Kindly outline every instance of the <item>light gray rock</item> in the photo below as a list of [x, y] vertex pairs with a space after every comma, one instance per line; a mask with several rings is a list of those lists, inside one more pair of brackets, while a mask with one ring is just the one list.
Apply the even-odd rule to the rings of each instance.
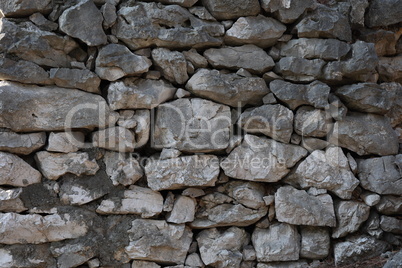
[[397, 215], [402, 213], [402, 197], [398, 196], [387, 195], [383, 195], [381, 198], [380, 202], [376, 205], [376, 209], [381, 213], [387, 215]]
[[329, 134], [328, 142], [340, 146], [355, 152], [360, 155], [366, 155], [375, 154], [383, 156], [386, 155], [394, 155], [398, 153], [398, 140], [396, 132], [391, 127], [389, 119], [380, 115], [356, 113], [350, 113], [341, 121], [336, 121], [332, 130]]
[[130, 259], [152, 261], [170, 264], [184, 264], [187, 253], [191, 243], [193, 235], [189, 227], [187, 227], [183, 224], [169, 224], [161, 220], [151, 220], [137, 219], [132, 222], [132, 226], [130, 230], [128, 230], [129, 241], [129, 245], [125, 247], [125, 251]]
[[260, 10], [260, 5], [258, 0], [248, 0], [244, 1], [240, 0], [229, 1], [221, 0], [213, 1], [215, 0], [202, 0], [202, 3], [212, 15], [214, 17], [219, 20], [227, 20], [236, 19], [240, 17], [250, 16], [254, 16], [259, 14]]
[[362, 27], [364, 27], [365, 23], [365, 12], [367, 8], [369, 5], [369, 1], [367, 0], [349, 0], [351, 8], [349, 15], [349, 18], [352, 25], [356, 25]]
[[402, 235], [402, 220], [398, 219], [399, 218], [385, 216], [381, 216], [380, 225], [382, 230], [396, 234]]
[[318, 109], [314, 109], [313, 107], [309, 106], [301, 106], [297, 111], [295, 115], [294, 126], [295, 132], [300, 135], [304, 137], [324, 137], [327, 135], [330, 128], [330, 121], [327, 120], [327, 115], [326, 111]]
[[236, 227], [232, 227], [224, 231], [220, 231], [216, 228], [204, 230], [198, 234], [196, 239], [198, 243], [201, 257], [204, 264], [214, 267], [228, 267], [239, 268], [242, 260], [242, 249], [250, 242], [250, 236], [242, 229]]
[[188, 62], [191, 62], [195, 68], [205, 68], [208, 66], [208, 62], [206, 58], [198, 53], [197, 50], [194, 49], [190, 49], [190, 50], [182, 52]]
[[306, 10], [311, 10], [316, 8], [316, 2], [312, 0], [300, 1], [294, 1], [272, 0], [261, 0], [261, 7], [267, 12], [272, 13], [279, 20], [284, 23], [291, 23], [298, 19]]
[[384, 268], [392, 268], [396, 267], [398, 268], [398, 264], [399, 266], [402, 262], [402, 250], [399, 250], [396, 254], [391, 257], [383, 267]]
[[133, 130], [135, 137], [136, 143], [134, 148], [138, 148], [144, 146], [148, 142], [150, 134], [151, 122], [151, 118], [150, 111], [148, 110], [136, 110], [132, 117], [131, 118], [136, 126], [134, 130]]
[[338, 238], [346, 236], [348, 234], [356, 232], [364, 221], [368, 219], [370, 212], [370, 207], [365, 204], [361, 202], [353, 201], [339, 201], [335, 203], [335, 210], [337, 221], [337, 226], [333, 230], [332, 234], [332, 238]]
[[374, 206], [378, 204], [381, 198], [381, 196], [375, 193], [369, 192], [367, 191], [359, 195], [366, 204], [367, 205], [371, 207], [372, 206]]
[[[0, 84], [0, 127], [5, 127], [17, 132], [52, 131], [64, 130], [65, 128], [72, 129], [84, 128], [91, 129], [98, 127], [102, 128], [117, 121], [117, 115], [110, 110], [104, 99], [100, 96], [73, 89], [67, 89], [56, 87], [42, 87], [31, 85], [25, 85], [17, 83], [1, 81]], [[84, 111], [86, 116], [77, 116]]]
[[323, 226], [336, 227], [336, 222], [332, 199], [330, 195], [326, 194], [322, 195], [314, 196], [308, 194], [303, 190], [298, 190], [290, 186], [285, 186], [278, 189], [275, 195], [275, 210], [278, 221], [296, 225]]
[[52, 0], [33, 0], [35, 1], [29, 0], [18, 1], [12, 0], [4, 0], [6, 1], [1, 1], [0, 6], [0, 10], [2, 14], [6, 17], [25, 17], [30, 15], [36, 12], [46, 13], [50, 13], [52, 9]]
[[324, 150], [331, 145], [330, 144], [330, 143], [324, 140], [316, 138], [306, 137], [302, 137], [301, 143], [300, 145], [311, 153], [317, 150]]
[[67, 213], [61, 214], [55, 214], [44, 216], [37, 214], [22, 215], [15, 213], [0, 213], [0, 217], [2, 224], [0, 228], [2, 234], [0, 241], [3, 244], [38, 244], [76, 238], [84, 235], [88, 232], [89, 227], [83, 217], [77, 218]]
[[326, 62], [320, 59], [313, 59], [311, 60], [302, 58], [290, 57], [282, 57], [276, 65], [275, 70], [282, 75], [285, 79], [293, 81], [310, 82], [319, 79], [321, 75], [324, 66]]
[[[262, 263], [258, 263], [256, 267], [259, 268], [285, 268], [289, 267], [296, 268], [307, 268], [316, 267], [314, 266], [310, 266], [307, 261], [303, 260], [299, 260], [301, 261], [294, 261], [278, 262]], [[313, 260], [312, 265], [314, 262]]]
[[77, 3], [77, 4], [67, 9], [63, 12], [59, 18], [59, 25], [61, 31], [72, 37], [77, 38], [84, 42], [89, 46], [97, 46], [102, 45], [107, 43], [107, 39], [106, 35], [103, 30], [102, 26], [103, 18], [102, 14], [96, 6], [93, 1], [89, 0], [84, 0]]
[[157, 2], [160, 2], [166, 4], [175, 4], [188, 8], [194, 5], [198, 0], [157, 0]]
[[15, 212], [19, 213], [28, 210], [25, 206], [21, 198], [20, 197], [23, 190], [22, 188], [5, 189], [1, 188], [0, 189], [0, 211], [3, 212]]
[[385, 242], [372, 237], [365, 235], [360, 236], [355, 236], [348, 239], [344, 242], [337, 242], [334, 246], [335, 265], [344, 265], [358, 262], [378, 256], [382, 253], [388, 248], [388, 244]]
[[281, 56], [286, 57], [294, 57], [308, 59], [312, 59], [335, 60], [339, 60], [345, 56], [350, 51], [351, 47], [348, 43], [340, 41], [336, 39], [327, 39], [305, 38], [300, 38], [291, 40], [282, 46], [280, 52]]
[[402, 73], [401, 69], [402, 63], [402, 56], [399, 56], [395, 57], [380, 57], [379, 60], [378, 73], [379, 71], [380, 78], [382, 81], [391, 82], [395, 82], [402, 83]]
[[214, 186], [219, 174], [219, 161], [217, 157], [212, 155], [194, 155], [192, 156], [186, 156], [163, 160], [152, 160], [147, 163], [145, 167], [145, 171], [149, 187], [155, 191], [171, 189], [179, 189], [188, 187]]
[[96, 59], [96, 66], [95, 71], [99, 76], [101, 78], [110, 81], [115, 81], [125, 76], [138, 76], [148, 71], [152, 63], [148, 58], [133, 53], [126, 47], [122, 45], [118, 44], [110, 44], [101, 48], [98, 55]]
[[179, 224], [183, 223], [192, 222], [194, 219], [196, 208], [197, 203], [196, 203], [195, 199], [186, 196], [180, 195], [175, 200], [172, 211], [167, 214], [166, 219], [167, 222]]
[[241, 115], [237, 123], [248, 133], [257, 134], [261, 133], [275, 140], [286, 143], [290, 142], [291, 135], [293, 131], [293, 112], [287, 108], [279, 104], [274, 105], [265, 105], [252, 109], [245, 110]]
[[300, 244], [300, 236], [295, 226], [290, 225], [285, 223], [275, 223], [270, 225], [268, 229], [264, 229], [256, 228], [252, 235], [252, 242], [254, 247], [256, 251], [257, 259], [260, 263], [261, 262], [286, 261], [299, 260]]
[[96, 74], [86, 69], [82, 70], [78, 69], [60, 68], [54, 68], [50, 70], [50, 77], [57, 86], [67, 88], [73, 88], [80, 89], [87, 92], [99, 94], [101, 93], [99, 88], [101, 80]]
[[174, 148], [181, 151], [194, 152], [211, 152], [225, 150], [229, 144], [229, 133], [231, 125], [231, 114], [228, 106], [215, 103], [211, 101], [197, 98], [193, 99], [180, 99], [164, 104], [158, 106], [155, 124], [153, 142], [152, 146], [159, 149], [166, 148]]
[[106, 166], [106, 172], [112, 182], [114, 186], [121, 184], [125, 186], [131, 185], [138, 181], [144, 174], [144, 173], [139, 163], [133, 156], [121, 153], [109, 151], [105, 153], [103, 160]]
[[104, 148], [105, 149], [120, 152], [133, 152], [135, 147], [135, 137], [132, 131], [128, 129], [121, 127], [113, 127], [101, 130], [92, 133], [92, 139], [94, 147]]
[[330, 249], [331, 244], [330, 243], [330, 237], [328, 229], [319, 227], [302, 226], [301, 231], [301, 244], [300, 257], [310, 259], [322, 259], [328, 256]]
[[357, 159], [358, 167], [358, 176], [361, 184], [364, 189], [380, 194], [402, 195], [402, 154], [394, 156], [387, 156], [375, 158], [361, 159]]
[[330, 87], [325, 84], [321, 82], [316, 81], [306, 85], [299, 84], [295, 84], [281, 80], [273, 80], [269, 85], [270, 89], [278, 99], [284, 102], [288, 105], [290, 109], [294, 110], [298, 107], [302, 105], [310, 105], [316, 108], [326, 108], [328, 105], [328, 96], [330, 91]]
[[384, 1], [376, 0], [371, 1], [367, 12], [366, 13], [366, 23], [368, 27], [386, 26], [398, 23], [398, 22], [402, 21], [400, 15], [402, 12], [402, 7], [398, 0], [386, 0]]
[[317, 150], [310, 154], [296, 169], [286, 180], [287, 182], [298, 185], [303, 188], [315, 187], [319, 189], [326, 189], [334, 193], [341, 198], [346, 199], [351, 199], [353, 190], [359, 185], [359, 182], [351, 171], [349, 165], [348, 159], [344, 154], [341, 148], [337, 147], [328, 147], [325, 151]]
[[263, 184], [252, 182], [248, 182], [233, 180], [224, 185], [225, 191], [226, 194], [241, 204], [248, 208], [257, 209], [261, 208], [265, 206], [265, 198], [264, 200], [265, 190]]
[[44, 146], [46, 142], [46, 133], [42, 132], [38, 133], [18, 134], [19, 133], [4, 131], [0, 131], [0, 150], [3, 151], [15, 154], [28, 155]]
[[53, 152], [69, 153], [78, 151], [80, 148], [84, 148], [85, 146], [85, 137], [83, 133], [75, 131], [76, 132], [52, 132], [49, 134], [48, 143], [45, 149], [48, 151]]
[[200, 197], [205, 195], [205, 193], [203, 189], [195, 188], [188, 188], [184, 190], [183, 189], [182, 195], [184, 196], [188, 196], [194, 198]]
[[114, 110], [125, 109], [151, 109], [172, 98], [176, 92], [176, 88], [169, 83], [163, 80], [157, 80], [134, 78], [127, 78], [122, 81], [112, 82], [108, 88], [108, 94], [107, 98], [111, 108]]
[[162, 267], [154, 262], [142, 261], [133, 260], [131, 268], [160, 268]]
[[185, 265], [191, 267], [203, 267], [204, 264], [203, 263], [199, 254], [197, 253], [190, 253], [186, 258]]
[[180, 84], [184, 84], [188, 80], [187, 67], [187, 63], [184, 55], [177, 51], [171, 51], [165, 48], [157, 48], [152, 50], [152, 58], [154, 63], [158, 70], [160, 70], [162, 74], [168, 81], [173, 82]]
[[150, 189], [132, 185], [129, 190], [125, 190], [122, 199], [107, 199], [103, 200], [96, 210], [97, 213], [105, 215], [110, 214], [136, 214], [141, 215], [142, 218], [149, 218], [157, 215], [161, 213], [163, 208], [163, 197], [159, 192], [155, 192]]
[[227, 32], [224, 39], [226, 44], [230, 45], [234, 45], [253, 44], [258, 46], [262, 48], [265, 48], [273, 46], [286, 30], [286, 26], [274, 19], [269, 17], [266, 17], [262, 15], [257, 16], [243, 17], [239, 18]]
[[220, 23], [202, 20], [197, 18], [184, 8], [176, 5], [168, 5], [166, 6], [154, 3], [136, 3], [130, 6], [123, 6], [117, 11], [118, 17], [117, 22], [112, 28], [112, 34], [125, 43], [130, 49], [135, 50], [140, 48], [154, 46], [170, 48], [203, 48], [209, 46], [220, 46], [222, 43], [222, 37], [224, 33], [224, 27]]
[[41, 173], [37, 170], [33, 168], [27, 163], [22, 159], [12, 154], [4, 152], [0, 152], [0, 185], [9, 185], [19, 187], [23, 187], [27, 186], [31, 184], [40, 183], [41, 181]]
[[116, 8], [116, 6], [111, 3], [107, 2], [102, 6], [100, 10], [102, 14], [103, 18], [103, 24], [102, 22], [103, 27], [105, 30], [108, 29], [114, 25], [117, 19]]
[[237, 47], [226, 47], [217, 49], [213, 48], [209, 49], [204, 52], [204, 55], [208, 61], [214, 68], [236, 70], [243, 68], [248, 71], [252, 73], [260, 74], [268, 71], [272, 69], [275, 65], [273, 59], [262, 49], [254, 45], [249, 44]]
[[283, 144], [270, 139], [250, 135], [246, 135], [241, 145], [235, 148], [226, 159], [221, 162], [221, 167], [226, 175], [230, 177], [244, 180], [270, 182], [276, 182], [283, 178], [298, 161], [307, 155], [307, 151], [301, 147], [294, 145]]

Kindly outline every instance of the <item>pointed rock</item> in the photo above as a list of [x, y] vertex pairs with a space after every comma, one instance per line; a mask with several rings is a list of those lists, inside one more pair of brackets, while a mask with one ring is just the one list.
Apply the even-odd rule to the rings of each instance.
[[0, 185], [9, 185], [19, 187], [23, 187], [27, 186], [31, 184], [40, 183], [42, 176], [40, 172], [30, 166], [30, 165], [20, 158], [10, 153], [0, 152]]

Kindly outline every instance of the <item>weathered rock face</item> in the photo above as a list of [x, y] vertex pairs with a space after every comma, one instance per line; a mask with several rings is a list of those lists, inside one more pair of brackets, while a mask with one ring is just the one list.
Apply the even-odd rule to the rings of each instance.
[[194, 5], [198, 0], [158, 0], [155, 2], [160, 2], [166, 4], [176, 4], [185, 7], [190, 7]]
[[23, 190], [22, 188], [6, 189], [4, 189], [0, 188], [0, 211], [3, 212], [15, 212], [19, 213], [28, 210], [25, 206], [23, 202], [20, 197]]
[[[30, 86], [12, 82], [0, 82], [0, 98], [2, 102], [0, 109], [0, 127], [5, 127], [17, 132], [50, 131], [64, 130], [66, 128], [84, 128], [91, 129], [95, 127], [104, 127], [117, 121], [117, 115], [111, 111], [102, 97], [77, 90], [54, 87], [46, 87]], [[85, 116], [80, 116], [85, 110]], [[58, 109], [52, 109], [56, 105]]]
[[383, 81], [390, 82], [394, 81], [400, 83], [402, 83], [402, 73], [401, 69], [402, 63], [402, 56], [390, 58], [386, 57], [380, 57], [379, 60], [379, 65], [378, 69], [380, 77]]
[[161, 72], [168, 81], [173, 82], [180, 84], [184, 84], [188, 80], [187, 67], [187, 63], [185, 58], [183, 54], [179, 52], [175, 51], [171, 51], [165, 48], [160, 48], [152, 50], [152, 58], [156, 66]]
[[388, 0], [384, 1], [374, 0], [375, 1], [370, 1], [370, 5], [367, 13], [366, 14], [366, 22], [369, 27], [373, 27], [384, 26], [395, 24], [401, 21], [400, 15], [402, 11], [402, 8], [399, 2], [395, 0]]
[[202, 0], [202, 2], [210, 13], [214, 17], [219, 20], [226, 20], [235, 19], [240, 17], [253, 16], [259, 14], [260, 10], [260, 5], [258, 0], [249, 0], [243, 1], [239, 0], [231, 1], [220, 0], [216, 1], [210, 0]]
[[316, 2], [312, 0], [300, 1], [292, 1], [270, 0], [261, 0], [261, 6], [266, 12], [273, 13], [275, 17], [279, 20], [284, 23], [291, 23], [298, 19], [306, 10], [313, 10], [316, 6]]
[[180, 224], [182, 223], [193, 222], [197, 204], [194, 198], [181, 195], [176, 198], [174, 203], [173, 206], [172, 211], [167, 214], [166, 219], [167, 222]]
[[270, 182], [276, 182], [283, 178], [300, 159], [307, 155], [307, 151], [301, 147], [294, 145], [283, 144], [269, 139], [250, 135], [246, 135], [241, 145], [235, 148], [226, 159], [221, 162], [221, 167], [227, 176], [244, 180]]
[[399, 196], [385, 195], [381, 197], [380, 202], [376, 205], [376, 209], [381, 213], [387, 215], [401, 214], [402, 210], [402, 197]]
[[2, 54], [0, 57], [0, 80], [6, 80], [13, 81], [30, 84], [53, 84], [49, 77], [49, 73], [42, 68], [38, 65], [29, 61], [19, 60], [13, 60], [6, 57]]
[[133, 152], [135, 147], [135, 137], [133, 133], [128, 129], [121, 127], [113, 127], [93, 132], [92, 138], [94, 147], [97, 147], [119, 152]]
[[17, 17], [28, 16], [36, 12], [46, 13], [50, 13], [52, 9], [52, 0], [33, 0], [35, 1], [27, 0], [19, 1], [9, 0], [5, 0], [0, 3], [0, 9], [5, 17]]
[[0, 152], [0, 185], [9, 185], [18, 187], [22, 187], [41, 182], [41, 178], [42, 176], [40, 172], [33, 168], [27, 163], [22, 159], [10, 153]]
[[44, 132], [36, 133], [20, 134], [12, 132], [0, 131], [0, 150], [8, 152], [17, 154], [28, 155], [44, 146], [46, 142], [46, 135]]
[[85, 137], [83, 133], [81, 132], [51, 132], [48, 139], [48, 143], [46, 147], [46, 151], [57, 152], [66, 153], [75, 152], [79, 150], [80, 148], [84, 148], [85, 146]]
[[199, 69], [191, 78], [187, 83], [186, 88], [187, 89], [196, 95], [201, 97], [206, 98], [234, 107], [243, 106], [247, 104], [253, 104], [255, 105], [261, 103], [261, 98], [270, 92], [265, 82], [262, 78], [252, 77], [243, 77], [236, 74], [226, 74], [215, 70]]
[[297, 111], [295, 115], [294, 126], [295, 132], [302, 136], [321, 137], [325, 137], [328, 132], [330, 127], [329, 122], [331, 122], [327, 120], [327, 116], [326, 111], [322, 110], [316, 109], [310, 106], [301, 106]]
[[318, 59], [309, 60], [307, 59], [292, 57], [285, 57], [280, 59], [276, 66], [276, 70], [284, 76], [288, 80], [294, 81], [309, 82], [320, 78], [321, 74], [321, 71], [325, 65], [325, 61]]
[[[154, 3], [137, 3], [131, 6], [124, 6], [119, 9], [117, 22], [112, 28], [112, 33], [120, 40], [133, 50], [154, 45], [164, 47], [181, 48], [194, 47], [196, 48], [210, 46], [218, 46], [222, 44], [222, 37], [224, 33], [224, 28], [220, 23], [201, 20], [197, 18], [188, 11], [180, 6], [172, 5], [165, 6]], [[163, 17], [163, 21], [159, 20]]]
[[121, 184], [125, 186], [131, 185], [138, 181], [144, 174], [139, 162], [130, 155], [128, 156], [121, 153], [109, 151], [105, 153], [104, 160], [106, 167], [106, 172], [112, 181], [113, 185], [117, 185]]
[[55, 69], [50, 69], [50, 77], [56, 85], [60, 87], [80, 89], [87, 92], [100, 94], [99, 86], [101, 81], [99, 77], [94, 73], [88, 70], [73, 69], [63, 68], [59, 68]]
[[381, 229], [387, 232], [389, 232], [397, 234], [402, 234], [402, 220], [392, 217], [385, 216], [381, 216], [381, 219], [380, 223]]
[[307, 226], [301, 228], [301, 244], [300, 257], [304, 258], [313, 259], [321, 259], [327, 257], [329, 253], [330, 247], [330, 238], [328, 230], [324, 228]]
[[351, 201], [340, 201], [335, 203], [335, 211], [337, 219], [337, 225], [334, 229], [332, 236], [334, 238], [338, 238], [346, 236], [347, 234], [356, 232], [359, 228], [362, 223], [368, 219], [370, 212], [370, 207], [365, 204], [361, 202]]

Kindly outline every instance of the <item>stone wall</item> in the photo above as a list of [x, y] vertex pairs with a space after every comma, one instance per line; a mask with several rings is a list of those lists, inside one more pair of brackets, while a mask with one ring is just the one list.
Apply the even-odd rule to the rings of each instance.
[[[402, 0], [157, 0], [153, 1], [115, 0], [0, 0], [0, 45], [0, 267], [134, 267], [218, 267], [222, 268], [317, 267], [352, 264], [400, 249], [402, 241], [402, 60]], [[401, 253], [385, 267], [400, 267]], [[380, 267], [386, 261], [379, 261], [374, 267]]]

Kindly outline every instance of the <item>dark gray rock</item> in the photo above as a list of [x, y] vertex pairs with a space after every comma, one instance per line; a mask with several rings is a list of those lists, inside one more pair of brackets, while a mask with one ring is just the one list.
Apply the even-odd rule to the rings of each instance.
[[6, 80], [29, 84], [43, 84], [48, 85], [53, 83], [49, 77], [49, 73], [42, 68], [38, 65], [34, 63], [29, 61], [19, 60], [18, 61], [7, 58], [3, 55], [0, 56], [0, 80]]
[[392, 82], [388, 83], [382, 83], [381, 86], [384, 89], [388, 91], [390, 95], [394, 96], [394, 99], [393, 104], [390, 110], [390, 111], [385, 115], [391, 119], [391, 123], [392, 127], [396, 127], [398, 125], [402, 124], [402, 85], [399, 83]]
[[396, 234], [402, 235], [402, 220], [398, 219], [399, 218], [385, 216], [381, 216], [380, 225], [382, 230]]
[[275, 67], [275, 70], [282, 75], [285, 79], [293, 81], [308, 82], [319, 79], [322, 73], [322, 70], [326, 63], [324, 60], [319, 59], [315, 59], [311, 60], [302, 58], [290, 57], [284, 57], [279, 60]]
[[99, 88], [101, 81], [99, 77], [94, 73], [89, 70], [85, 69], [82, 70], [80, 69], [58, 68], [50, 69], [50, 77], [56, 85], [60, 87], [81, 89], [81, 90], [92, 93], [100, 94], [100, 90]]
[[160, 2], [166, 4], [175, 4], [188, 8], [194, 5], [198, 0], [158, 0], [155, 2]]
[[295, 115], [294, 124], [294, 128], [296, 133], [304, 137], [325, 137], [330, 129], [330, 124], [329, 126], [330, 121], [328, 121], [326, 111], [318, 109], [314, 109], [314, 107], [308, 106], [301, 106], [297, 111]]
[[25, 17], [30, 15], [36, 12], [38, 12], [46, 14], [52, 11], [52, 0], [24, 0], [20, 1], [10, 0], [5, 0], [0, 2], [0, 10], [4, 15], [6, 17]]
[[272, 13], [279, 20], [284, 23], [291, 23], [298, 19], [306, 10], [312, 10], [316, 8], [316, 2], [312, 0], [298, 1], [292, 1], [270, 0], [261, 0], [261, 7], [267, 12]]
[[369, 8], [366, 14], [366, 24], [370, 27], [375, 27], [392, 25], [402, 21], [400, 14], [402, 13], [402, 6], [399, 0], [371, 0]]
[[398, 56], [396, 57], [380, 57], [379, 59], [379, 63], [378, 70], [380, 77], [381, 80], [387, 82], [395, 82], [402, 83], [402, 56]]
[[240, 17], [250, 16], [254, 16], [259, 14], [260, 10], [260, 4], [258, 0], [234, 0], [230, 1], [222, 0], [202, 0], [202, 3], [212, 15], [214, 17], [219, 20], [227, 20], [236, 19]]
[[402, 213], [402, 198], [401, 196], [383, 195], [380, 200], [380, 202], [376, 205], [376, 209], [381, 213], [387, 215], [397, 215]]

